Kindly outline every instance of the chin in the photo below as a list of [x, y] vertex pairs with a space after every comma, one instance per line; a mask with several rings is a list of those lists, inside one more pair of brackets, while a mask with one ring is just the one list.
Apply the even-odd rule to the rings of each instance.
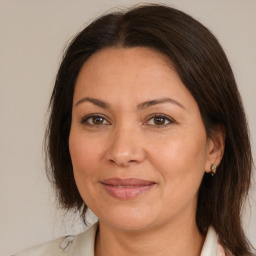
[[124, 209], [120, 209], [122, 207], [118, 207], [119, 209], [113, 210], [109, 210], [107, 215], [105, 214], [98, 214], [99, 221], [114, 228], [125, 231], [139, 231], [144, 230], [148, 228], [153, 225], [153, 224], [157, 218], [154, 218], [154, 213], [153, 215], [151, 211], [146, 211], [145, 209], [141, 210], [142, 209], [131, 208], [131, 207], [127, 209], [124, 207]]
[[143, 220], [141, 219], [136, 218], [136, 219], [129, 217], [131, 218], [123, 218], [117, 219], [105, 220], [103, 221], [108, 223], [107, 224], [113, 228], [124, 231], [129, 232], [135, 232], [145, 230], [151, 226], [151, 221], [148, 221], [144, 219]]

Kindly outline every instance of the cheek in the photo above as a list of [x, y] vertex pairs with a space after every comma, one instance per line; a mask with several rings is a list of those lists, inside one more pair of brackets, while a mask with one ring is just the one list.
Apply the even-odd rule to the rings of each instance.
[[206, 157], [206, 139], [201, 136], [187, 136], [183, 134], [180, 136], [176, 134], [175, 138], [169, 139], [157, 146], [152, 147], [151, 162], [154, 163], [155, 167], [160, 173], [163, 179], [165, 184], [169, 183], [167, 187], [174, 191], [180, 191], [181, 189], [190, 190], [197, 190], [200, 185], [204, 172], [204, 168]]
[[[189, 170], [192, 167], [203, 167], [206, 157], [206, 140], [202, 138], [192, 138], [188, 136], [182, 134], [181, 136], [176, 135], [175, 138], [165, 139], [166, 140], [151, 147], [152, 152], [151, 156], [155, 158], [156, 161], [162, 165], [167, 166], [177, 166], [177, 168], [184, 166], [188, 166], [185, 169]], [[156, 160], [159, 159], [159, 161]]]
[[69, 149], [73, 166], [75, 172], [78, 171], [84, 170], [88, 170], [88, 171], [94, 166], [97, 161], [97, 157], [99, 154], [100, 149], [99, 144], [94, 141], [91, 140], [81, 132], [77, 131], [78, 129], [73, 128], [75, 129], [71, 129], [70, 135], [69, 138]]
[[88, 138], [82, 132], [82, 134], [76, 131], [71, 129], [69, 140], [69, 147], [75, 180], [78, 188], [81, 194], [83, 195], [85, 191], [89, 189], [94, 183], [97, 179], [96, 175], [99, 173], [95, 171], [99, 163], [100, 148], [97, 143], [95, 143]]
[[73, 169], [75, 181], [80, 194], [84, 201], [87, 205], [91, 205], [93, 200], [92, 200], [90, 195], [94, 194], [93, 193], [93, 188], [97, 180], [97, 173], [96, 169], [99, 162], [97, 157], [99, 153], [96, 151], [99, 151], [99, 147], [90, 141], [87, 137], [85, 138], [84, 134], [79, 134], [71, 130], [69, 140], [69, 147]]

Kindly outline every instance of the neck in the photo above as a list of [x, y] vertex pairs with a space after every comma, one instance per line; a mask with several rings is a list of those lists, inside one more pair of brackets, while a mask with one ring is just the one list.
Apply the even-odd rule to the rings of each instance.
[[100, 222], [99, 226], [99, 230], [96, 237], [95, 254], [97, 256], [112, 256], [116, 255], [129, 256], [134, 256], [138, 255], [143, 256], [150, 256], [152, 255], [157, 256], [168, 255], [177, 256], [184, 255], [199, 256], [201, 251], [204, 240], [204, 238], [200, 233], [197, 227], [195, 220], [189, 222], [183, 220], [177, 223], [162, 226], [152, 229], [148, 229], [137, 231], [125, 231], [116, 229], [104, 223]]

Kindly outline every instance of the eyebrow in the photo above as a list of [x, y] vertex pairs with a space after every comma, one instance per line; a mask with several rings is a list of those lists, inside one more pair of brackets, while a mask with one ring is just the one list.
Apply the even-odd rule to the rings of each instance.
[[138, 109], [143, 109], [159, 104], [167, 103], [171, 103], [176, 105], [184, 109], [186, 108], [182, 105], [182, 104], [175, 100], [170, 98], [162, 98], [160, 99], [152, 100], [144, 102], [138, 105]]
[[95, 105], [105, 109], [110, 108], [110, 104], [98, 99], [89, 97], [85, 97], [81, 99], [74, 105], [76, 106], [84, 102], [90, 102]]
[[[156, 105], [166, 103], [171, 103], [176, 105], [184, 109], [186, 109], [182, 104], [175, 100], [170, 98], [160, 98], [162, 99], [158, 99], [142, 102], [144, 103], [141, 103], [136, 107], [140, 110]], [[84, 102], [89, 102], [95, 105], [105, 109], [109, 109], [111, 108], [110, 104], [101, 100], [94, 98], [89, 97], [85, 97], [81, 99], [74, 105], [76, 106]]]

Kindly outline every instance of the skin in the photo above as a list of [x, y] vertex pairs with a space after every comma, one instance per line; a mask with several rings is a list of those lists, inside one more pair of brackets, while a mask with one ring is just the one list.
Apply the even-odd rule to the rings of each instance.
[[[211, 138], [207, 137], [198, 106], [194, 98], [182, 83], [171, 63], [165, 56], [153, 50], [141, 47], [127, 48], [105, 48], [95, 53], [83, 66], [78, 76], [74, 92], [71, 129], [69, 140], [69, 145], [76, 183], [84, 201], [99, 219], [99, 230], [96, 237], [95, 256], [128, 255], [200, 255], [201, 250], [204, 239], [198, 230], [195, 219], [198, 191], [201, 182], [205, 172], [210, 172], [211, 163], [219, 164], [224, 145], [224, 136], [217, 132]], [[108, 193], [100, 181], [113, 177], [124, 178], [137, 178], [155, 182], [152, 188], [134, 198], [122, 199], [115, 198]], [[172, 100], [161, 102], [141, 105], [142, 103], [167, 98]], [[159, 119], [155, 114], [161, 115]]]

